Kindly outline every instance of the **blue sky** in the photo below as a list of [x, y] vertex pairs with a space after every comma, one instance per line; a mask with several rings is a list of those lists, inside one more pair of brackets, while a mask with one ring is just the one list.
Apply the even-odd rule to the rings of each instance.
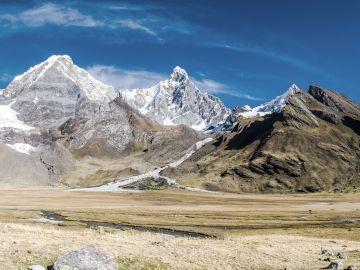
[[0, 2], [0, 88], [5, 88], [14, 76], [54, 54], [69, 54], [76, 64], [89, 70], [95, 77], [118, 88], [130, 88], [151, 86], [156, 82], [168, 77], [174, 67], [178, 65], [185, 68], [201, 89], [217, 95], [230, 107], [247, 104], [254, 106], [282, 93], [293, 83], [304, 89], [313, 84], [336, 90], [360, 103], [360, 32], [360, 1], [317, 0], [287, 1], [283, 0], [213, 1], [208, 0], [156, 1], [97, 1], [4, 1]]

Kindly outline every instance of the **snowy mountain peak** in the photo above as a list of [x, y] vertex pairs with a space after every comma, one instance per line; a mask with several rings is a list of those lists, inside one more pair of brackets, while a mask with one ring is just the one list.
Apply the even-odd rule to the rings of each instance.
[[278, 96], [274, 99], [259, 106], [254, 108], [253, 110], [255, 110], [258, 112], [270, 113], [273, 112], [281, 112], [283, 108], [288, 102], [289, 98], [293, 95], [301, 91], [302, 91], [297, 85], [293, 84], [292, 84], [287, 91], [285, 91], [282, 95]]
[[238, 110], [234, 110], [232, 114], [229, 118], [230, 119], [231, 118], [233, 122], [237, 117], [241, 116], [242, 117], [248, 118], [267, 115], [275, 112], [276, 113], [280, 113], [286, 105], [287, 104], [290, 97], [297, 93], [302, 91], [297, 85], [293, 84], [283, 93], [283, 94], [268, 102], [262, 104], [256, 107], [252, 108], [250, 106], [246, 105]]
[[178, 66], [176, 66], [173, 70], [172, 74], [171, 75], [172, 80], [179, 82], [181, 82], [185, 80], [189, 79], [187, 72], [185, 70]]
[[69, 55], [52, 55], [46, 60], [32, 67], [24, 73], [20, 75], [15, 77], [14, 80], [15, 81], [21, 80], [29, 74], [34, 72], [40, 69], [42, 69], [43, 72], [41, 72], [37, 75], [42, 75], [49, 67], [53, 65], [57, 62], [66, 63], [73, 65], [73, 62]]
[[196, 130], [205, 130], [210, 127], [215, 126], [224, 121], [230, 113], [230, 110], [224, 105], [220, 99], [216, 97], [203, 92], [198, 89], [194, 82], [192, 82], [185, 70], [177, 66], [174, 68], [170, 79], [160, 82], [156, 85], [150, 88], [127, 90], [122, 90], [121, 95], [129, 105], [139, 110], [146, 115], [160, 124], [169, 125], [183, 124], [191, 127]]
[[289, 87], [288, 91], [284, 92], [287, 93], [288, 95], [292, 95], [298, 92], [299, 92], [303, 91], [295, 84], [293, 84]]
[[68, 62], [72, 64], [73, 64], [72, 58], [70, 56], [66, 55], [53, 55], [51, 56], [45, 61], [40, 64], [44, 64], [45, 63], [52, 64], [58, 61], [63, 62]]
[[38, 88], [45, 89], [43, 88], [53, 89], [55, 95], [55, 90], [57, 88], [56, 95], [66, 96], [71, 89], [78, 89], [82, 94], [81, 96], [86, 97], [91, 100], [104, 101], [109, 101], [115, 98], [116, 94], [113, 88], [100, 82], [95, 79], [86, 71], [80, 68], [74, 64], [70, 56], [66, 55], [53, 55], [43, 62], [30, 68], [29, 70], [15, 78], [4, 91], [4, 96], [8, 98], [12, 98], [17, 96], [22, 93], [37, 91]]

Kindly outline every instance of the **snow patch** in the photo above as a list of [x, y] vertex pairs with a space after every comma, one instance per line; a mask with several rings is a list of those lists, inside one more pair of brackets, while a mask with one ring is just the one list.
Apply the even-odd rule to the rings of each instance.
[[205, 130], [207, 127], [207, 125], [205, 121], [203, 121], [197, 124], [193, 125], [190, 126], [190, 127], [195, 130], [200, 131]]
[[17, 143], [13, 144], [6, 144], [7, 146], [16, 151], [20, 153], [27, 154], [25, 155], [30, 155], [31, 153], [31, 152], [35, 151], [35, 148], [31, 145], [23, 143]]
[[175, 125], [173, 121], [168, 118], [167, 118], [163, 121], [163, 125]]
[[281, 112], [288, 102], [289, 98], [296, 93], [301, 91], [297, 85], [293, 84], [285, 93], [279, 96], [274, 99], [259, 106], [252, 108], [251, 107], [247, 105], [242, 108], [247, 111], [238, 114], [246, 118], [250, 118], [258, 116], [262, 116], [274, 113], [275, 112], [279, 113]]
[[10, 107], [17, 101], [15, 100], [10, 103], [11, 104], [5, 105], [0, 105], [0, 129], [7, 128], [13, 128], [20, 129], [26, 131], [33, 129], [33, 127], [27, 125], [23, 122], [18, 119], [17, 117], [18, 113]]

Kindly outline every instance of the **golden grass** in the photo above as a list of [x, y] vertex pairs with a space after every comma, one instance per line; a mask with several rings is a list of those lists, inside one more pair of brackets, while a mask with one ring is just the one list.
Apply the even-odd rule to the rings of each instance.
[[70, 227], [55, 227], [50, 225], [36, 224], [8, 224], [0, 223], [0, 237], [2, 244], [0, 259], [0, 263], [6, 270], [19, 269], [24, 269], [28, 263], [36, 262], [41, 258], [45, 258], [50, 262], [56, 257], [89, 244], [94, 244], [116, 257], [121, 265], [130, 270], [132, 262], [141, 269], [178, 269], [197, 270], [258, 269], [281, 269], [288, 266], [294, 269], [317, 269], [326, 266], [326, 262], [318, 260], [326, 257], [319, 254], [322, 247], [336, 252], [346, 250], [350, 256], [346, 264], [356, 264], [360, 262], [357, 256], [360, 249], [360, 243], [354, 241], [326, 239], [320, 239], [308, 237], [285, 235], [270, 235], [264, 234], [236, 237], [238, 236], [227, 237], [223, 239], [195, 239], [143, 232], [86, 229]]
[[[52, 188], [0, 188], [0, 240], [4, 244], [1, 250], [0, 265], [5, 265], [7, 269], [24, 269], [24, 265], [36, 260], [49, 260], [71, 250], [89, 244], [95, 244], [114, 255], [127, 270], [132, 263], [140, 269], [220, 269], [280, 269], [288, 266], [294, 269], [315, 269], [326, 266], [319, 254], [321, 247], [337, 250], [345, 248], [349, 253], [349, 263], [360, 263], [360, 194], [319, 194], [297, 195], [271, 195], [208, 193], [196, 193], [181, 191], [150, 191], [142, 193], [94, 193], [74, 192]], [[148, 232], [139, 232], [130, 230], [122, 231], [111, 229], [86, 229], [80, 220], [128, 224], [138, 226], [156, 228], [166, 228], [203, 233], [217, 236], [217, 239], [204, 239], [180, 237]], [[40, 210], [50, 210], [62, 215], [68, 220], [60, 226], [43, 224], [33, 224], [40, 216]]]

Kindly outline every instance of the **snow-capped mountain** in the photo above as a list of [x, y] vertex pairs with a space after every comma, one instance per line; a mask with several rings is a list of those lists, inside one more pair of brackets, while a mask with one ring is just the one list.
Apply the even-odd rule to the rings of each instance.
[[23, 74], [16, 77], [3, 92], [2, 98], [7, 100], [12, 99], [13, 103], [11, 107], [19, 114], [19, 118], [32, 126], [36, 126], [47, 127], [52, 125], [55, 126], [62, 122], [67, 118], [72, 116], [76, 113], [95, 113], [101, 110], [106, 110], [107, 104], [117, 96], [113, 88], [98, 81], [91, 77], [89, 73], [75, 65], [70, 57], [66, 55], [56, 55], [50, 57], [45, 61], [31, 68]]
[[288, 102], [289, 98], [298, 92], [303, 91], [296, 85], [294, 84], [289, 87], [289, 89], [279, 96], [268, 102], [262, 104], [253, 108], [247, 105], [240, 108], [234, 108], [231, 113], [223, 124], [216, 129], [229, 130], [237, 123], [239, 118], [250, 118], [259, 116], [263, 116], [274, 113], [280, 113]]
[[62, 93], [56, 91], [56, 96], [60, 96], [62, 94], [69, 94], [73, 87], [73, 84], [76, 84], [78, 92], [91, 100], [102, 100], [109, 101], [115, 98], [116, 95], [113, 87], [105, 85], [95, 79], [86, 71], [76, 66], [68, 55], [53, 55], [43, 62], [31, 68], [23, 74], [16, 77], [14, 79], [4, 91], [3, 94], [6, 97], [14, 97], [23, 92], [29, 91], [30, 89], [37, 90], [35, 89], [45, 87], [50, 83], [54, 83], [61, 88], [65, 89], [69, 92]]
[[231, 112], [223, 103], [220, 99], [204, 92], [200, 91], [193, 81], [189, 77], [186, 71], [179, 67], [175, 67], [171, 76], [168, 80], [162, 81], [156, 85], [150, 88], [126, 90], [121, 91], [121, 95], [126, 102], [160, 124], [167, 125], [183, 124], [191, 127], [196, 130], [205, 130], [212, 126], [216, 126], [224, 121]]
[[[143, 156], [145, 152], [155, 159], [156, 167], [162, 158], [157, 158], [157, 151], [167, 151], [160, 156], [170, 160], [186, 149], [203, 136], [188, 127], [165, 128], [149, 119], [123, 101], [112, 87], [104, 84], [91, 77], [89, 73], [75, 65], [69, 56], [62, 56], [52, 56], [45, 61], [31, 68], [23, 74], [15, 78], [2, 92], [0, 96], [0, 154], [3, 163], [10, 168], [16, 168], [16, 163], [20, 159], [19, 165], [27, 169], [23, 171], [9, 169], [8, 179], [39, 179], [43, 182], [49, 183], [48, 179], [52, 179], [52, 183], [65, 173], [79, 168], [74, 165], [76, 160], [88, 157], [103, 159], [119, 158], [123, 155], [139, 151]], [[107, 164], [102, 161], [98, 163]]]
[[246, 117], [261, 116], [275, 112], [281, 112], [284, 107], [287, 104], [289, 97], [302, 90], [296, 85], [294, 84], [290, 86], [288, 90], [281, 95], [270, 101], [262, 104], [259, 106], [252, 108], [251, 107], [246, 105], [243, 107], [244, 111], [245, 112], [240, 112], [239, 115]]

